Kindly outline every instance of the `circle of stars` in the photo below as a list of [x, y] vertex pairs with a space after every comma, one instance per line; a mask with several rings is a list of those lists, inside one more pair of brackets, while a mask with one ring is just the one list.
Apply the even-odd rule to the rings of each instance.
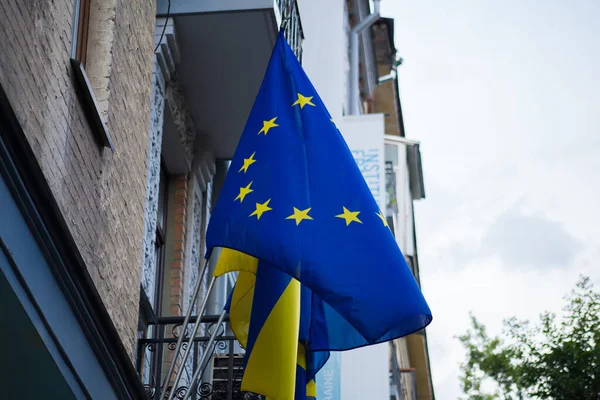
[[[312, 221], [313, 217], [309, 215], [311, 208], [300, 209], [293, 206], [293, 213], [284, 219], [294, 221], [297, 227], [304, 221]], [[343, 205], [341, 214], [335, 215], [335, 217], [344, 220], [346, 227], [353, 223], [364, 224], [359, 217], [360, 211], [351, 211]], [[248, 217], [255, 217], [258, 221], [266, 213], [274, 209], [270, 206], [271, 198], [262, 203], [255, 203], [255, 209]], [[315, 96], [305, 96], [297, 92], [297, 99], [292, 105], [292, 107], [299, 106], [302, 110], [305, 106], [316, 107], [312, 100]], [[237, 172], [246, 174], [253, 164], [257, 163], [256, 152], [254, 152], [246, 158], [243, 158], [243, 163]], [[270, 130], [279, 127], [276, 121], [278, 117], [276, 116], [269, 120], [264, 120], [262, 128], [259, 130], [258, 135], [263, 134], [267, 136]], [[251, 188], [253, 181], [251, 181], [244, 187], [240, 187], [238, 196], [233, 200], [242, 203], [247, 196], [255, 190]], [[388, 222], [382, 212], [379, 211], [375, 213], [382, 222], [383, 226], [389, 228]], [[338, 128], [333, 119], [329, 119], [337, 130]]]

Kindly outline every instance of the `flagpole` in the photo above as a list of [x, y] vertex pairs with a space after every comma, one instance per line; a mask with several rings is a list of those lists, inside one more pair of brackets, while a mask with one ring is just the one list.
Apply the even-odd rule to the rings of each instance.
[[[209, 298], [215, 283], [216, 278], [212, 277], [205, 297], [198, 313], [196, 322], [188, 340], [184, 355], [181, 361], [181, 366], [178, 371], [174, 382], [173, 383], [173, 388], [169, 395], [168, 400], [172, 400], [175, 393], [175, 389], [179, 382], [185, 368], [184, 367], [193, 346], [193, 342], [201, 322], [202, 315], [203, 315]], [[162, 391], [165, 392], [168, 387], [168, 382], [173, 372], [177, 359], [178, 352], [176, 352], [170, 367], [168, 375], [166, 378], [165, 384]], [[185, 331], [183, 328], [179, 337], [184, 336]], [[164, 398], [164, 393], [163, 394], [160, 398]], [[188, 315], [191, 314], [191, 310], [190, 310]]]
[[[223, 321], [226, 314], [226, 310], [223, 310], [217, 322], [203, 353], [201, 360], [198, 364], [199, 368], [195, 372], [191, 380], [189, 385], [189, 389], [185, 395], [183, 400], [188, 400], [193, 392], [198, 380], [201, 379], [201, 374], [203, 373], [208, 357], [214, 352], [211, 350], [209, 351], [214, 342], [216, 337], [219, 330], [219, 327]], [[171, 396], [173, 394], [175, 390], [171, 390]], [[170, 396], [169, 400], [171, 400]]]
[[[193, 310], [193, 305], [197, 300], [204, 275], [208, 268], [209, 259], [205, 259], [203, 267], [200, 273], [194, 289], [182, 327], [174, 352], [174, 357], [170, 365], [169, 370], [161, 386], [160, 394], [159, 398], [164, 398], [167, 387], [174, 370], [177, 359], [183, 343], [183, 339]], [[210, 282], [206, 295], [202, 303], [198, 313], [198, 317], [192, 333], [190, 336], [184, 357], [182, 365], [184, 365], [190, 351], [193, 340], [200, 325], [201, 318], [207, 305], [208, 299], [214, 285], [215, 278], [213, 277]], [[182, 369], [180, 369], [177, 374], [176, 383], [180, 378]], [[169, 398], [172, 399], [173, 390]]]

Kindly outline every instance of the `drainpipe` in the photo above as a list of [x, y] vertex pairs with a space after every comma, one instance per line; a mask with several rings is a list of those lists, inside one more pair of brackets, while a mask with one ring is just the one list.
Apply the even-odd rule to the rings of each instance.
[[350, 35], [350, 89], [349, 93], [350, 101], [350, 106], [349, 115], [359, 115], [359, 109], [360, 98], [359, 89], [359, 38], [362, 33], [380, 18], [380, 0], [374, 0], [374, 12], [358, 23], [352, 28]]

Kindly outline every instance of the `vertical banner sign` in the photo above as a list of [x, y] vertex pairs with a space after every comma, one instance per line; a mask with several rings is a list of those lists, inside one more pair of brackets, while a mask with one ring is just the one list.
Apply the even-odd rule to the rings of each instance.
[[342, 133], [375, 199], [378, 203], [381, 211], [385, 214], [386, 208], [384, 137], [385, 131], [384, 118], [384, 114], [370, 114], [366, 115], [345, 117], [343, 121], [343, 129]]
[[331, 352], [329, 360], [318, 373], [316, 382], [317, 384], [317, 400], [341, 400], [340, 391], [340, 364], [341, 354], [338, 352]]

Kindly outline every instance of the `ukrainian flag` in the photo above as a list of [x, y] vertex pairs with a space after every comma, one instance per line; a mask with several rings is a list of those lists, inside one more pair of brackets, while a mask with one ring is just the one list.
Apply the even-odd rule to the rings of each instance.
[[[247, 353], [244, 380], [245, 388], [280, 400], [293, 398], [296, 379], [306, 372], [308, 381], [322, 354], [332, 350], [345, 350], [382, 342], [410, 334], [427, 326], [432, 320], [431, 312], [397, 244], [350, 151], [300, 64], [280, 31], [262, 84], [233, 158], [210, 220], [207, 233], [207, 259], [215, 248], [236, 250], [223, 259], [215, 275], [231, 271], [241, 271], [232, 301], [231, 324], [244, 328]], [[310, 292], [309, 325], [303, 329], [302, 319], [303, 287]], [[233, 304], [250, 317], [236, 319]], [[274, 373], [286, 375], [279, 380], [273, 379]], [[298, 343], [304, 346], [305, 364]]]
[[328, 359], [329, 352], [312, 353], [310, 349], [311, 310], [313, 302], [312, 292], [297, 281], [274, 267], [238, 252], [224, 248], [214, 273], [218, 276], [234, 270], [239, 270], [238, 278], [227, 307], [233, 332], [246, 350], [245, 371], [242, 382], [242, 390], [262, 394], [274, 399], [293, 399], [297, 400], [312, 399], [316, 397], [315, 375]]

